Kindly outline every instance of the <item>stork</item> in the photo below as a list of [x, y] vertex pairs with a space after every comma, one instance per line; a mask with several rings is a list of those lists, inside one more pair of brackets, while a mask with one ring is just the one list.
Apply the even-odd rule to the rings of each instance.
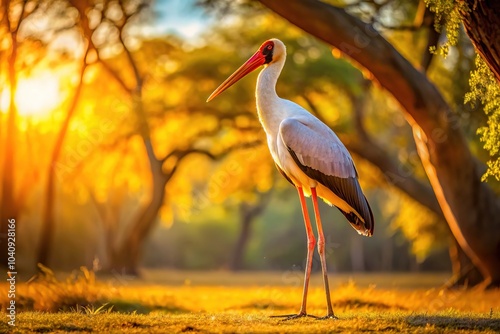
[[374, 223], [373, 215], [367, 200], [362, 191], [358, 181], [358, 174], [349, 152], [334, 132], [320, 120], [296, 103], [280, 98], [276, 92], [276, 83], [285, 63], [286, 49], [284, 43], [277, 39], [270, 39], [263, 43], [256, 52], [209, 96], [207, 103], [246, 75], [263, 65], [263, 68], [258, 77], [256, 89], [256, 100], [258, 116], [267, 137], [268, 147], [278, 170], [298, 191], [307, 235], [307, 256], [301, 308], [298, 314], [279, 316], [291, 319], [308, 316], [317, 317], [308, 314], [306, 310], [308, 288], [312, 265], [312, 259], [316, 241], [307, 209], [305, 197], [312, 197], [315, 218], [318, 237], [317, 247], [320, 258], [327, 305], [327, 315], [319, 319], [335, 318], [330, 297], [325, 250], [325, 240], [318, 205], [318, 197], [322, 198], [325, 202], [338, 208], [357, 232], [362, 235], [369, 236], [373, 235]]

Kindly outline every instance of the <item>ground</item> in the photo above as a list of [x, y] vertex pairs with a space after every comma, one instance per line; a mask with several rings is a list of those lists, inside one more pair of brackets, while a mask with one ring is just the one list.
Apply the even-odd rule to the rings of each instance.
[[[302, 273], [298, 270], [279, 272], [251, 272], [234, 274], [223, 271], [218, 272], [145, 271], [142, 280], [119, 275], [95, 278], [94, 273], [85, 270], [68, 278], [48, 273], [46, 278], [29, 283], [18, 283], [16, 287], [17, 309], [16, 328], [8, 326], [6, 314], [0, 323], [0, 332], [27, 333], [79, 332], [110, 333], [169, 333], [198, 332], [243, 333], [250, 332], [273, 333], [318, 333], [322, 332], [341, 333], [383, 332], [390, 333], [500, 333], [500, 291], [458, 290], [445, 290], [440, 288], [448, 274], [333, 274], [331, 280], [331, 294], [337, 320], [317, 320], [312, 318], [284, 321], [269, 316], [298, 312], [302, 290]], [[308, 303], [308, 313], [322, 317], [326, 312], [325, 299], [320, 275], [315, 274], [312, 280]], [[1, 284], [0, 303], [4, 311], [8, 301], [6, 284]]]

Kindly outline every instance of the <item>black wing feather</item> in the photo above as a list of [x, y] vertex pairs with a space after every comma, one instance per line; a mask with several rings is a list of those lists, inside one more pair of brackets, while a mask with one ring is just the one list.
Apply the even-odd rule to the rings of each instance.
[[353, 177], [343, 178], [335, 176], [327, 175], [313, 168], [302, 164], [293, 150], [287, 146], [288, 150], [295, 162], [304, 173], [311, 178], [317, 181], [332, 191], [333, 193], [346, 202], [361, 216], [364, 222], [354, 213], [347, 213], [340, 209], [339, 209], [354, 228], [362, 233], [367, 233], [370, 237], [373, 233], [374, 227], [374, 221], [372, 212], [368, 202], [362, 191], [357, 179]]

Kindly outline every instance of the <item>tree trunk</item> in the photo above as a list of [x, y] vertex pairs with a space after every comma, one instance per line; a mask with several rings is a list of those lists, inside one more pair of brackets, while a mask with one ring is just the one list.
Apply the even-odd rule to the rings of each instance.
[[[163, 161], [157, 158], [152, 145], [150, 129], [143, 109], [142, 92], [142, 80], [135, 69], [136, 74], [137, 84], [133, 97], [134, 109], [136, 115], [138, 119], [140, 132], [147, 155], [152, 177], [152, 188], [151, 197], [148, 204], [141, 210], [136, 218], [132, 222], [128, 231], [119, 245], [116, 251], [112, 255], [112, 260], [110, 264], [110, 269], [123, 274], [138, 276], [138, 269], [142, 247], [145, 240], [154, 226], [159, 211], [162, 207], [165, 195], [165, 187], [175, 172], [175, 169], [168, 174], [163, 173]], [[127, 52], [131, 63], [136, 70], [135, 63], [129, 52]]]
[[[165, 187], [169, 179], [169, 177], [162, 173], [162, 162], [156, 159], [156, 157], [149, 157], [152, 173], [152, 182], [153, 188], [150, 201], [140, 212], [130, 225], [131, 226], [118, 247], [116, 251], [112, 253], [113, 258], [110, 264], [110, 269], [118, 272], [122, 274], [138, 276], [138, 270], [142, 248], [145, 240], [154, 226], [165, 197]], [[152, 151], [151, 141], [144, 141], [149, 155]]]
[[490, 232], [500, 230], [500, 203], [489, 186], [480, 181], [483, 167], [473, 158], [458, 124], [458, 120], [437, 89], [424, 74], [416, 69], [403, 57], [370, 25], [348, 14], [344, 10], [316, 0], [296, 0], [285, 5], [279, 0], [259, 0], [265, 5], [294, 24], [320, 39], [338, 48], [372, 73], [378, 82], [396, 98], [406, 112], [407, 120], [412, 128], [418, 152], [444, 215], [453, 234], [462, 248], [484, 275], [486, 285], [500, 285], [500, 234]]
[[255, 217], [252, 213], [251, 207], [246, 203], [242, 203], [240, 206], [241, 230], [233, 252], [233, 256], [231, 260], [230, 266], [230, 270], [235, 271], [241, 270], [244, 265], [244, 258], [245, 250], [249, 240], [251, 232], [251, 225]]
[[87, 4], [85, 1], [69, 1], [80, 13], [80, 28], [85, 32], [84, 35], [87, 39], [83, 56], [81, 60], [81, 66], [79, 76], [79, 80], [65, 118], [61, 127], [57, 135], [48, 168], [45, 195], [44, 210], [42, 224], [37, 253], [37, 262], [47, 266], [49, 261], [55, 230], [55, 219], [54, 214], [56, 198], [56, 170], [59, 157], [61, 153], [66, 135], [72, 118], [76, 110], [81, 94], [83, 87], [83, 78], [87, 65], [87, 57], [90, 50], [94, 48], [92, 41], [88, 18], [85, 12]]
[[476, 50], [487, 64], [494, 74], [500, 84], [500, 1], [496, 0], [466, 0], [468, 11], [459, 5], [463, 19], [463, 23], [467, 34], [476, 48]]
[[[264, 212], [268, 205], [273, 191], [273, 186], [270, 190], [262, 194], [258, 194], [259, 198], [257, 202], [253, 205], [244, 202], [240, 204], [241, 231], [234, 249], [233, 256], [230, 265], [230, 269], [234, 271], [242, 269], [244, 264], [244, 257], [247, 245], [251, 235], [251, 225], [255, 222], [256, 218]], [[274, 185], [274, 178], [273, 183]]]
[[271, 192], [270, 191], [260, 196], [259, 202], [254, 205], [251, 205], [247, 203], [243, 202], [240, 206], [241, 230], [233, 252], [233, 256], [231, 260], [230, 267], [231, 271], [237, 271], [242, 269], [244, 265], [244, 257], [246, 248], [251, 235], [251, 226], [258, 216], [261, 215], [267, 206]]
[[[13, 219], [17, 220], [18, 216], [18, 208], [15, 199], [15, 170], [14, 166], [15, 154], [15, 149], [17, 138], [17, 130], [16, 126], [17, 110], [15, 100], [15, 94], [17, 86], [16, 64], [17, 56], [17, 31], [11, 34], [11, 52], [8, 59], [8, 75], [10, 87], [10, 105], [7, 116], [7, 125], [5, 141], [5, 150], [3, 160], [4, 165], [3, 167], [1, 200], [2, 199], [0, 214], [0, 265], [7, 267], [8, 261], [8, 249], [7, 244], [8, 220]], [[8, 15], [6, 11], [3, 15]]]
[[37, 264], [40, 263], [47, 267], [49, 266], [48, 262], [53, 244], [53, 238], [55, 231], [55, 219], [54, 215], [56, 191], [56, 172], [57, 164], [71, 120], [76, 110], [83, 87], [83, 77], [87, 66], [86, 59], [89, 50], [88, 46], [83, 56], [81, 69], [79, 75], [79, 80], [65, 119], [57, 135], [47, 173], [47, 182], [45, 192], [45, 202], [43, 218], [37, 254]]
[[452, 264], [453, 276], [446, 285], [449, 289], [450, 288], [473, 287], [481, 283], [483, 278], [481, 274], [478, 269], [474, 265], [468, 256], [464, 252], [456, 240], [452, 240], [449, 250], [450, 252], [450, 257]]

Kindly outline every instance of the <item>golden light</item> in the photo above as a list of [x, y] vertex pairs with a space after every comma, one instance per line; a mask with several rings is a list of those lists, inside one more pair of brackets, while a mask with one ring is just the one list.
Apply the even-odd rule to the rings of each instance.
[[[47, 116], [63, 102], [63, 95], [60, 88], [60, 83], [58, 77], [48, 72], [46, 72], [35, 76], [25, 78], [19, 77], [17, 89], [14, 97], [19, 115], [24, 116], [42, 117]], [[6, 89], [1, 92], [0, 109], [1, 111], [6, 112], [9, 107], [9, 99], [10, 91]]]
[[17, 107], [20, 115], [29, 116], [42, 116], [50, 114], [55, 108], [59, 106], [63, 98], [60, 90], [59, 79], [55, 76], [45, 72], [44, 74], [24, 79], [19, 80], [15, 96]]

